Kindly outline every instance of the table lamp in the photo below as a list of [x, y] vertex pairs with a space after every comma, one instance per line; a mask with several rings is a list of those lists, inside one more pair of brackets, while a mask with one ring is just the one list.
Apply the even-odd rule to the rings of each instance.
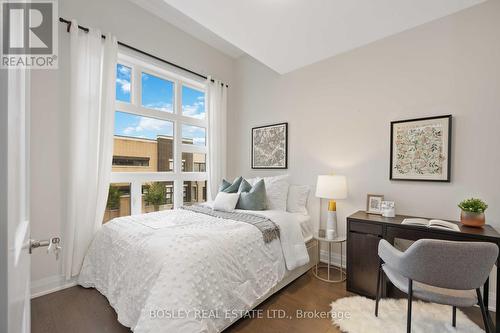
[[316, 193], [316, 197], [320, 198], [329, 199], [327, 220], [326, 233], [326, 238], [330, 240], [335, 238], [338, 236], [337, 231], [336, 199], [345, 199], [347, 196], [347, 192], [346, 177], [341, 175], [319, 175], [317, 179]]

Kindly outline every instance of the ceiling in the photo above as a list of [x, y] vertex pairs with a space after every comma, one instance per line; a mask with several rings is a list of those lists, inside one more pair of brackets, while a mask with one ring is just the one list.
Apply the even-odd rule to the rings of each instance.
[[168, 4], [163, 0], [130, 0], [130, 1], [164, 20], [182, 30], [217, 49], [231, 57], [237, 58], [245, 53], [243, 51], [192, 19]]
[[283, 74], [327, 58], [445, 16], [485, 1], [486, 0], [250, 0], [131, 0], [135, 3], [231, 56], [237, 57], [245, 52], [279, 73]]

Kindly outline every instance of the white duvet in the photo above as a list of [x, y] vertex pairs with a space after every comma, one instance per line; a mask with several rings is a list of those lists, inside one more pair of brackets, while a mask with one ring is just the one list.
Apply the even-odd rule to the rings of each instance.
[[106, 296], [118, 315], [118, 320], [136, 332], [217, 332], [241, 316], [284, 277], [286, 269], [291, 270], [308, 262], [309, 258], [296, 214], [274, 211], [252, 212], [267, 216], [280, 227], [280, 239], [265, 244], [260, 231], [254, 226], [241, 222], [217, 218], [185, 210], [175, 210], [118, 218], [104, 225], [93, 241], [85, 258], [79, 278], [79, 284], [85, 287], [95, 287]]

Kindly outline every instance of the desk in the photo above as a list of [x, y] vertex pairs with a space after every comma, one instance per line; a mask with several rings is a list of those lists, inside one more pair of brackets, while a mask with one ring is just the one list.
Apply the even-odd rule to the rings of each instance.
[[[393, 218], [387, 218], [379, 215], [369, 214], [363, 211], [358, 211], [347, 218], [347, 281], [346, 286], [347, 290], [371, 298], [375, 298], [378, 269], [378, 244], [381, 239], [385, 239], [394, 245], [395, 239], [401, 239], [415, 241], [419, 239], [437, 239], [457, 241], [470, 241], [491, 242], [500, 247], [500, 234], [491, 225], [486, 225], [482, 228], [471, 228], [455, 222], [460, 228], [460, 232], [449, 231], [432, 228], [400, 224], [404, 219], [414, 217], [410, 216], [398, 215]], [[495, 332], [500, 333], [500, 257], [496, 265], [497, 278], [496, 287], [496, 307]], [[384, 277], [382, 292], [384, 296], [397, 295], [396, 290]], [[486, 307], [488, 307], [489, 279], [485, 282], [483, 294]]]

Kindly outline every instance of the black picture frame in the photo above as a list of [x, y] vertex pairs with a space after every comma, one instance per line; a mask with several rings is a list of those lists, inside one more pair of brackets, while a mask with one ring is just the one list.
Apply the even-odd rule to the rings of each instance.
[[[396, 181], [413, 181], [436, 182], [451, 182], [451, 174], [452, 140], [452, 115], [443, 115], [439, 116], [410, 119], [404, 120], [392, 121], [390, 125], [390, 170], [389, 179]], [[393, 173], [394, 159], [394, 129], [395, 125], [403, 123], [419, 122], [422, 121], [437, 120], [439, 119], [447, 119], [448, 133], [447, 138], [448, 142], [447, 147], [447, 154], [446, 158], [447, 168], [446, 178], [442, 179], [409, 178], [401, 178], [395, 177]]]
[[[254, 169], [278, 170], [283, 169], [288, 169], [288, 123], [286, 122], [282, 122], [284, 123], [279, 123], [254, 127], [252, 128], [251, 133], [251, 168]], [[271, 166], [255, 166], [254, 155], [254, 132], [255, 130], [267, 128], [271, 127], [275, 127], [277, 126], [284, 126], [285, 130], [285, 138], [284, 136], [285, 144], [285, 165], [283, 166], [279, 166], [275, 167]]]

